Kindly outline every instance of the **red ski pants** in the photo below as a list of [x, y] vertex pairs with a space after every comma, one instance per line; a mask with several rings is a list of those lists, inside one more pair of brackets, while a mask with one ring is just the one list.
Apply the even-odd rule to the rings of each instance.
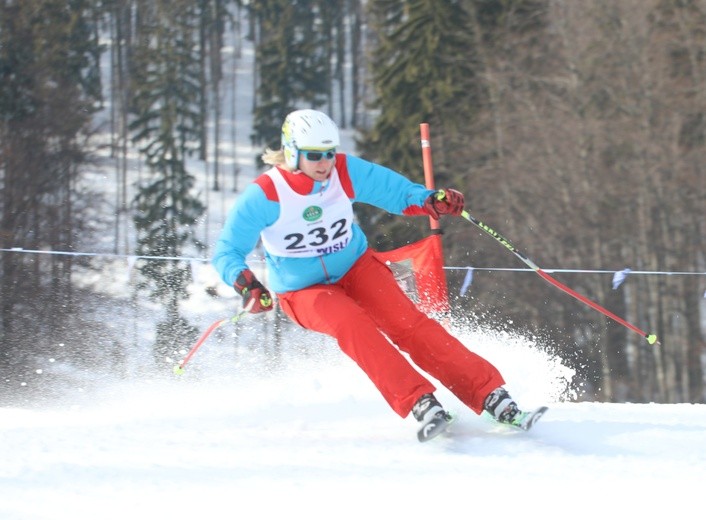
[[339, 282], [329, 285], [316, 285], [296, 291], [279, 294], [280, 305], [287, 315], [304, 328], [323, 333], [336, 338], [341, 349], [361, 367], [396, 413], [403, 417], [407, 416], [418, 399], [424, 394], [435, 391], [434, 385], [414, 368], [400, 351], [407, 353], [416, 366], [440, 382], [476, 413], [481, 413], [484, 399], [494, 389], [504, 384], [504, 380], [498, 370], [485, 359], [470, 351], [441, 325], [421, 312], [399, 287], [390, 269], [369, 249]]

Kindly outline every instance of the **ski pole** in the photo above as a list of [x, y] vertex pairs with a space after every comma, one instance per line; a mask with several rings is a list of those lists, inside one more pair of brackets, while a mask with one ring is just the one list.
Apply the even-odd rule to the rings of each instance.
[[234, 317], [219, 320], [210, 325], [202, 334], [197, 341], [184, 358], [179, 364], [175, 366], [173, 370], [176, 375], [180, 375], [184, 373], [184, 367], [212, 332], [218, 328], [228, 323], [236, 323], [242, 319], [249, 311], [246, 309], [233, 316]]
[[629, 323], [603, 307], [584, 296], [578, 293], [549, 275], [523, 254], [517, 250], [515, 246], [503, 236], [482, 222], [476, 219], [465, 210], [463, 210], [461, 216], [479, 228], [499, 242], [546, 281], [563, 291], [627, 328], [639, 334], [645, 338], [650, 345], [655, 344], [660, 345], [656, 335], [651, 333], [647, 333], [635, 326]]

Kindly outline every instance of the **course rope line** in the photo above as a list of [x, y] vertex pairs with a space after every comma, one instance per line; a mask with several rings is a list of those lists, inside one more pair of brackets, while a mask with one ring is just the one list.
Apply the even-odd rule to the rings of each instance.
[[[186, 261], [210, 263], [211, 259], [200, 257], [167, 256], [134, 255], [91, 252], [79, 252], [36, 250], [15, 247], [11, 248], [0, 248], [0, 252], [6, 252], [28, 254], [38, 254], [72, 256], [99, 257], [132, 259]], [[533, 272], [534, 270], [530, 268], [506, 267], [443, 266], [444, 270], [500, 271], [527, 272]], [[543, 271], [549, 273], [575, 273], [598, 274], [614, 274], [616, 270], [585, 269], [541, 268]], [[706, 271], [702, 272], [694, 271], [644, 271], [630, 270], [629, 275], [697, 275], [706, 276]]]

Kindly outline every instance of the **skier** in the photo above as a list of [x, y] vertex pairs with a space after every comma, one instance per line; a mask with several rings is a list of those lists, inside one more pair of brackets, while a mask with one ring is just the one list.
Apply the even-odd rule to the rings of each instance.
[[434, 397], [435, 386], [409, 363], [401, 351], [407, 353], [417, 367], [439, 381], [478, 415], [486, 409], [497, 421], [528, 430], [541, 413], [522, 412], [504, 387], [504, 378], [492, 364], [467, 348], [440, 324], [420, 311], [399, 287], [389, 267], [376, 256], [361, 228], [354, 221], [353, 202], [363, 202], [400, 215], [428, 215], [438, 220], [442, 215], [461, 215], [465, 197], [455, 189], [430, 190], [385, 167], [336, 151], [340, 144], [338, 127], [326, 114], [306, 108], [290, 113], [283, 122], [280, 150], [266, 149], [261, 159], [271, 167], [246, 188], [229, 213], [215, 249], [213, 263], [223, 280], [241, 294], [245, 308], [254, 313], [273, 310], [272, 295], [246, 264], [246, 258], [261, 239], [265, 251], [270, 285], [286, 315], [302, 327], [334, 337], [343, 352], [355, 361], [375, 385], [392, 409], [403, 418], [411, 412], [419, 423], [418, 440], [427, 441], [445, 430], [453, 418]]

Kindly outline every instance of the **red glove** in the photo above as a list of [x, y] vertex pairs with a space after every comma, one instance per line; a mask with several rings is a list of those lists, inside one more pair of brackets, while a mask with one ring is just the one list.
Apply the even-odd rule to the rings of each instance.
[[273, 301], [270, 293], [248, 268], [240, 273], [234, 284], [234, 289], [243, 297], [243, 307], [251, 313], [258, 313], [273, 310]]
[[431, 194], [426, 200], [424, 204], [425, 211], [432, 217], [437, 220], [443, 215], [452, 215], [456, 216], [460, 215], [463, 210], [464, 204], [464, 197], [462, 193], [453, 189], [443, 189]]

